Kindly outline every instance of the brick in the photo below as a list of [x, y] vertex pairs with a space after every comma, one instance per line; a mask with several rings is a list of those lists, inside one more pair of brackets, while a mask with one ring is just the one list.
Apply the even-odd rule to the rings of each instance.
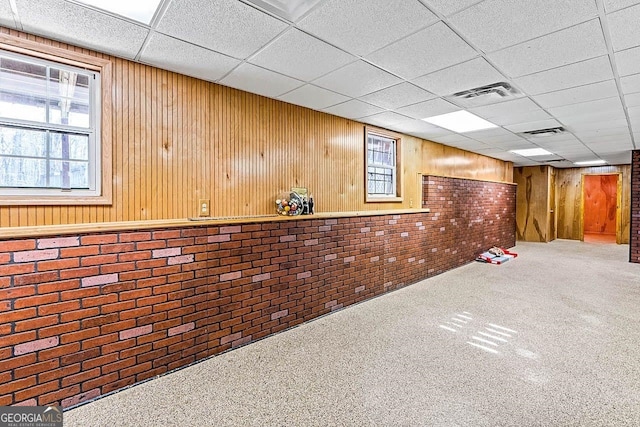
[[45, 250], [36, 250], [20, 252], [14, 252], [13, 257], [13, 262], [18, 263], [36, 261], [56, 259], [59, 255], [59, 249], [47, 249]]
[[0, 289], [0, 300], [3, 300], [19, 298], [34, 295], [36, 290], [35, 286], [25, 286], [16, 288]]
[[87, 256], [96, 255], [100, 253], [100, 247], [96, 245], [92, 246], [84, 246], [64, 248], [60, 249], [60, 258], [75, 257], [83, 257]]
[[271, 320], [274, 320], [287, 316], [289, 313], [288, 309], [285, 309], [271, 314]]
[[65, 258], [63, 259], [54, 260], [46, 261], [41, 261], [37, 263], [38, 271], [61, 270], [78, 267], [79, 265], [79, 258]]
[[226, 242], [231, 240], [231, 238], [230, 234], [224, 234], [220, 235], [208, 236], [208, 243], [215, 243]]
[[194, 261], [194, 255], [183, 255], [181, 256], [171, 257], [167, 259], [168, 265], [175, 265], [180, 264], [189, 263]]
[[14, 286], [20, 286], [30, 284], [34, 284], [46, 282], [51, 282], [57, 280], [59, 276], [57, 271], [52, 271], [48, 272], [45, 272], [29, 274], [14, 276]]
[[75, 395], [62, 400], [61, 405], [64, 409], [78, 404], [82, 402], [94, 399], [101, 395], [100, 390], [96, 388], [96, 389], [91, 390], [81, 393]]
[[35, 272], [35, 266], [36, 266], [35, 262], [26, 263], [16, 264], [14, 263], [0, 266], [0, 276], [7, 276], [25, 274], [31, 273]]
[[21, 298], [15, 300], [13, 305], [14, 309], [18, 309], [37, 306], [59, 302], [59, 298], [58, 294], [45, 294], [43, 295], [38, 295], [29, 297]]
[[225, 234], [230, 233], [228, 234], [238, 233], [242, 231], [242, 227], [240, 226], [221, 226], [219, 232], [221, 234]]
[[65, 247], [80, 246], [80, 241], [79, 243], [80, 238], [72, 236], [73, 237], [60, 237], [52, 238], [38, 239], [37, 244], [37, 248], [40, 249], [58, 248]]
[[14, 348], [14, 355], [19, 355], [33, 352], [57, 346], [59, 343], [59, 337], [51, 337], [47, 338], [38, 340], [27, 343], [16, 345]]
[[151, 232], [133, 232], [129, 233], [121, 233], [119, 236], [119, 242], [123, 243], [130, 242], [135, 242], [149, 240], [151, 239]]
[[11, 310], [7, 312], [2, 314], [2, 322], [14, 322], [35, 317], [36, 317], [36, 308], [27, 308], [20, 310]]
[[57, 369], [60, 365], [60, 361], [57, 359], [52, 359], [46, 361], [24, 365], [14, 370], [14, 379], [22, 378]]
[[220, 282], [227, 281], [238, 279], [242, 277], [242, 273], [241, 271], [237, 271], [235, 272], [227, 273], [220, 275]]
[[195, 326], [194, 322], [190, 322], [190, 323], [185, 324], [171, 328], [168, 331], [168, 336], [172, 336], [183, 333], [193, 330]]
[[131, 252], [135, 250], [135, 243], [128, 243], [108, 244], [102, 245], [100, 250], [102, 254], [109, 254], [116, 253]]
[[142, 326], [119, 332], [119, 336], [120, 340], [124, 340], [142, 335], [147, 334], [152, 332], [153, 327], [154, 326], [150, 325]]
[[174, 247], [176, 248], [170, 248], [153, 250], [152, 253], [152, 258], [156, 258], [169, 257], [181, 255], [182, 249], [178, 247]]
[[16, 240], [0, 241], [0, 252], [12, 252], [21, 251], [32, 250], [36, 248], [36, 241], [33, 239], [26, 240]]
[[13, 392], [35, 386], [37, 382], [36, 381], [36, 375], [29, 377], [20, 379], [8, 382], [0, 383], [0, 395]]
[[82, 266], [96, 266], [113, 263], [117, 262], [118, 258], [118, 254], [110, 254], [106, 255], [87, 256], [82, 258], [80, 262]]
[[114, 283], [118, 282], [118, 273], [112, 273], [110, 274], [106, 274], [97, 276], [87, 277], [82, 279], [82, 287], [97, 286]]

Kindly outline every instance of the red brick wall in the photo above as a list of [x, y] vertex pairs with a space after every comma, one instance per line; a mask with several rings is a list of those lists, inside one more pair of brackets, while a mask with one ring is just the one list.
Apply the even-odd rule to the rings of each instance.
[[425, 207], [429, 207], [432, 212], [431, 232], [427, 238], [436, 245], [431, 250], [439, 253], [428, 272], [438, 273], [462, 265], [473, 259], [480, 253], [493, 246], [509, 248], [515, 246], [515, 219], [516, 185], [510, 184], [434, 176], [424, 176], [423, 181], [423, 202]]
[[630, 239], [630, 262], [640, 263], [640, 150], [633, 150], [632, 155], [631, 184], [631, 194]]
[[[515, 238], [513, 198], [489, 183], [475, 199], [488, 199], [470, 213], [457, 203], [433, 202], [432, 212], [333, 219], [306, 218], [294, 221], [112, 233], [0, 241], [0, 405], [58, 403], [68, 407], [280, 331], [332, 311], [412, 283], [473, 260], [482, 245], [512, 246]], [[439, 188], [426, 193], [454, 199], [477, 188], [474, 181], [455, 180], [453, 185], [468, 182], [471, 187], [446, 193]], [[472, 224], [473, 232], [462, 238], [466, 224]], [[482, 227], [476, 219], [483, 214]]]

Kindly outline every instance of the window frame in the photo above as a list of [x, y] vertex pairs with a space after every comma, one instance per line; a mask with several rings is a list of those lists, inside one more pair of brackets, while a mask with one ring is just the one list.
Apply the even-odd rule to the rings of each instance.
[[[90, 143], [98, 141], [90, 150], [94, 150], [93, 160], [90, 153], [90, 168], [94, 168], [95, 190], [75, 189], [70, 190], [46, 189], [0, 188], [0, 205], [112, 205], [112, 178], [111, 95], [111, 60], [57, 47], [5, 34], [0, 34], [0, 50], [32, 58], [37, 63], [44, 62], [53, 67], [57, 65], [78, 68], [99, 74], [99, 88], [93, 96], [100, 112], [92, 117], [95, 122], [90, 125], [93, 129], [93, 139]], [[47, 125], [40, 127], [22, 123], [19, 119], [2, 120], [2, 123], [42, 130], [51, 128]]]
[[[401, 168], [402, 138], [400, 134], [386, 130], [369, 126], [364, 126], [364, 179], [365, 203], [380, 203], [403, 202], [402, 191], [402, 170]], [[373, 135], [385, 138], [395, 140], [395, 166], [393, 169], [393, 174], [395, 182], [395, 194], [384, 195], [378, 194], [373, 194], [369, 193], [369, 179], [368, 168], [369, 170], [368, 143], [369, 135]]]

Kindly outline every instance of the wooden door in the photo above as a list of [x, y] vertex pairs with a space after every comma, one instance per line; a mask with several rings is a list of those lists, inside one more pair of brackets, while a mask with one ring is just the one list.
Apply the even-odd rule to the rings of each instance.
[[582, 236], [584, 241], [584, 234], [603, 236], [609, 236], [618, 243], [621, 241], [620, 214], [620, 196], [621, 174], [604, 174], [600, 175], [583, 175], [583, 195]]

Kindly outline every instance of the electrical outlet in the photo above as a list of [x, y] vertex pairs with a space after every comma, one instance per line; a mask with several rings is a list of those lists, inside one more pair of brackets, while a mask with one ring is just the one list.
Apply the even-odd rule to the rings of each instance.
[[208, 199], [201, 199], [200, 198], [198, 207], [199, 211], [199, 216], [201, 217], [205, 217], [210, 216], [210, 200]]

